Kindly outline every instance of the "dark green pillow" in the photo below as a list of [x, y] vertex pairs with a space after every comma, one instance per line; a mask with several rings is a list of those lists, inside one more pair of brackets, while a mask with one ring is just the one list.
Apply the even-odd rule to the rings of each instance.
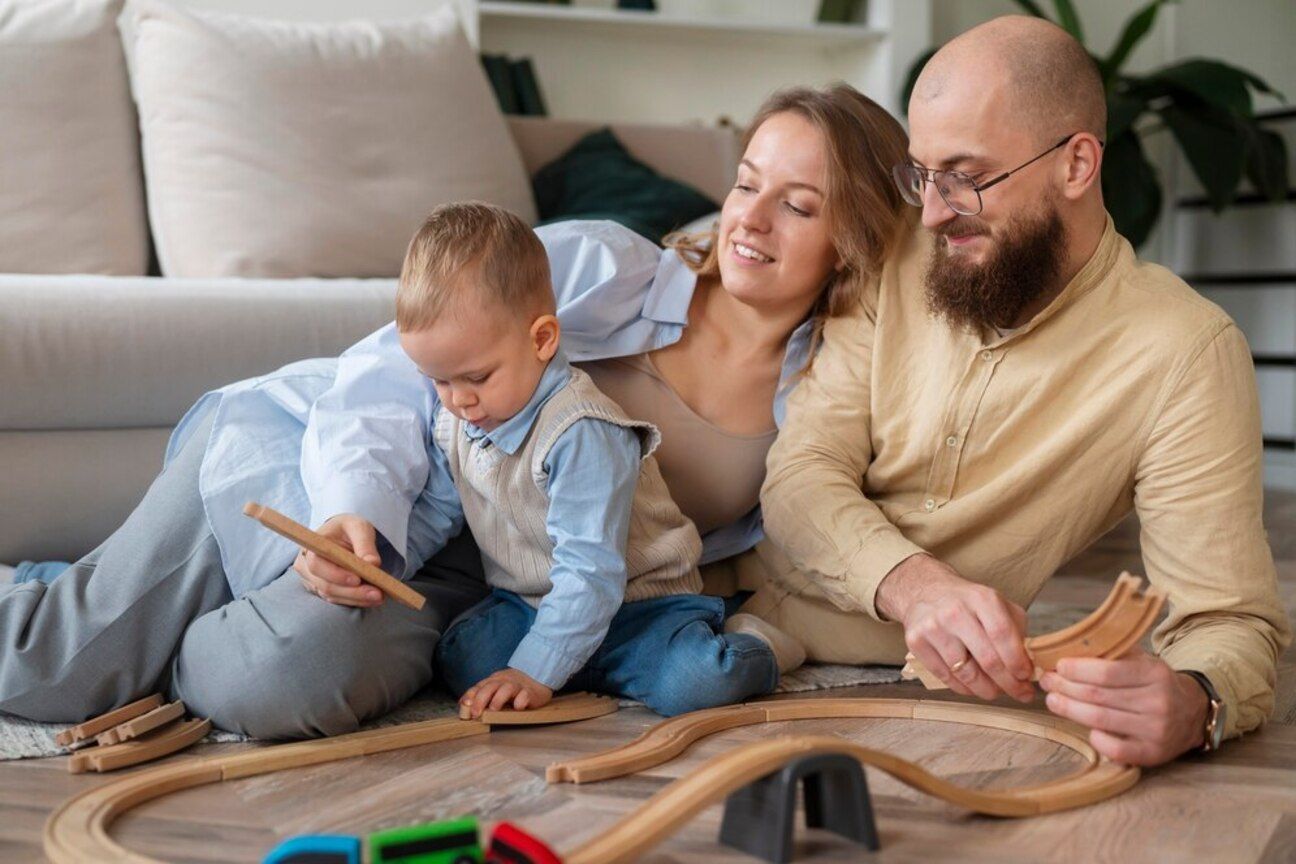
[[719, 209], [719, 205], [694, 188], [663, 176], [631, 155], [608, 127], [589, 133], [559, 158], [541, 168], [532, 181], [541, 224], [577, 219], [608, 219], [619, 223], [657, 243], [669, 232]]

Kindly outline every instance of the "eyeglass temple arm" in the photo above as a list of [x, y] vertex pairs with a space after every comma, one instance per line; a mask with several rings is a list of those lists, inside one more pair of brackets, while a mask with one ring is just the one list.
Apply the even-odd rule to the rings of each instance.
[[[1052, 146], [1021, 165], [990, 180], [983, 184], [974, 185], [974, 189], [979, 193], [1005, 180], [1009, 177], [1066, 144], [1079, 133], [1073, 133], [1062, 139]], [[1100, 148], [1104, 146], [1105, 142], [1099, 141]]]

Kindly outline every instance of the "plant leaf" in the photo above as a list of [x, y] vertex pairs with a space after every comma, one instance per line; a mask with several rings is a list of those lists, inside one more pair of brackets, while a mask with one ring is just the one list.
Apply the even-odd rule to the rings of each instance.
[[1054, 4], [1058, 14], [1058, 23], [1083, 46], [1084, 36], [1082, 26], [1075, 8], [1070, 0], [1054, 0]]
[[1247, 139], [1246, 158], [1246, 175], [1257, 191], [1272, 202], [1277, 203], [1285, 198], [1289, 189], [1288, 166], [1288, 156], [1285, 139], [1279, 133], [1261, 128], [1258, 124], [1244, 124], [1243, 129]]
[[1014, 0], [1018, 5], [1029, 14], [1033, 16], [1050, 20], [1037, 3], [1032, 0]]
[[1248, 117], [1253, 115], [1251, 96], [1247, 86], [1253, 76], [1246, 72], [1221, 62], [1201, 59], [1194, 59], [1165, 67], [1148, 76], [1145, 80], [1166, 85], [1172, 90], [1186, 91], [1205, 102], [1236, 115]]
[[1107, 142], [1103, 154], [1102, 184], [1105, 207], [1112, 216], [1117, 231], [1124, 236], [1137, 248], [1145, 242], [1160, 216], [1162, 193], [1155, 171], [1144, 155], [1138, 138], [1131, 130]]
[[922, 70], [926, 64], [939, 49], [931, 49], [914, 61], [907, 74], [902, 88], [900, 106], [906, 117], [908, 113], [908, 105], [913, 89]]
[[1120, 137], [1129, 131], [1137, 119], [1148, 107], [1146, 100], [1138, 97], [1117, 92], [1108, 94], [1107, 101], [1108, 118], [1107, 123], [1107, 140], [1111, 141]]
[[1107, 58], [1100, 63], [1104, 82], [1109, 90], [1112, 80], [1137, 44], [1143, 40], [1154, 24], [1160, 5], [1174, 0], [1154, 0], [1127, 21], [1112, 51]]
[[1205, 189], [1213, 211], [1219, 212], [1231, 203], [1243, 174], [1247, 143], [1239, 125], [1231, 115], [1219, 110], [1203, 110], [1204, 106], [1189, 108], [1175, 103], [1155, 109], [1171, 130], [1195, 174]]

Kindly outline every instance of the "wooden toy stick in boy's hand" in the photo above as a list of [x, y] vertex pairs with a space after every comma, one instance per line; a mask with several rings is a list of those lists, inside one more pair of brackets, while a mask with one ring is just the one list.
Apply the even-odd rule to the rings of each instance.
[[415, 610], [419, 610], [425, 605], [425, 598], [406, 584], [359, 557], [346, 548], [269, 507], [250, 502], [243, 507], [244, 514], [255, 519], [271, 530], [340, 567], [349, 571], [362, 580], [376, 587], [389, 597]]

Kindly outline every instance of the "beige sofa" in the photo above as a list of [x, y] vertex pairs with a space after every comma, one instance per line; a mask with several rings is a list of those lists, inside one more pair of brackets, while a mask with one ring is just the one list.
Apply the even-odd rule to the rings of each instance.
[[[168, 431], [199, 394], [227, 382], [260, 374], [300, 358], [334, 355], [392, 318], [395, 281], [390, 279], [185, 279], [129, 276], [0, 274], [0, 515], [0, 562], [79, 557], [103, 540], [127, 516], [159, 469]], [[699, 127], [612, 125], [615, 132], [633, 154], [662, 173], [694, 185], [719, 201], [724, 197], [736, 166], [737, 144], [732, 132]], [[598, 124], [510, 117], [509, 127], [530, 173], [549, 161]]]

